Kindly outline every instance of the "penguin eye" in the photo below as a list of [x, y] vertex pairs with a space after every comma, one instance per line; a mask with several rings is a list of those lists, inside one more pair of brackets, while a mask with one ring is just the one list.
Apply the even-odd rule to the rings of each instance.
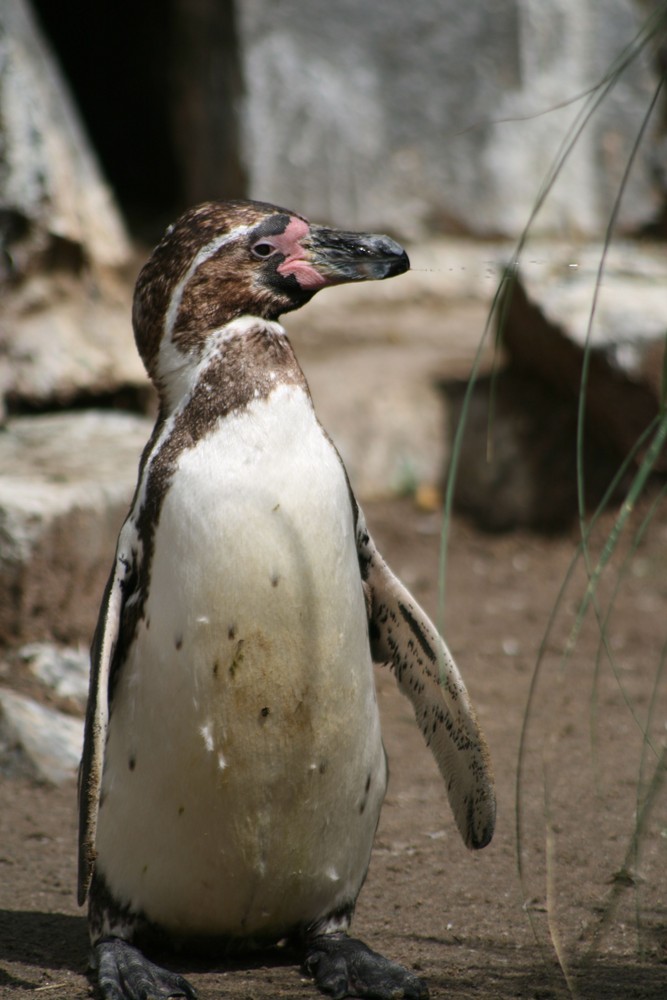
[[265, 259], [276, 253], [276, 248], [267, 242], [259, 242], [250, 249], [252, 253], [256, 258]]

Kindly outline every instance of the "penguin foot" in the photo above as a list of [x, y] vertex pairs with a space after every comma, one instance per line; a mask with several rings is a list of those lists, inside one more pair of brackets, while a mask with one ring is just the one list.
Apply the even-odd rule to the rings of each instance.
[[424, 982], [408, 970], [373, 951], [360, 941], [340, 934], [318, 936], [309, 942], [303, 969], [311, 976], [320, 990], [336, 1000], [349, 996], [377, 1000], [397, 1000], [402, 997], [408, 1000], [427, 1000], [428, 988]]
[[104, 1000], [166, 1000], [172, 998], [184, 997], [188, 1000], [196, 1000], [197, 995], [192, 986], [181, 976], [163, 969], [147, 960], [138, 949], [119, 938], [108, 938], [99, 942], [94, 948], [94, 955], [100, 991]]

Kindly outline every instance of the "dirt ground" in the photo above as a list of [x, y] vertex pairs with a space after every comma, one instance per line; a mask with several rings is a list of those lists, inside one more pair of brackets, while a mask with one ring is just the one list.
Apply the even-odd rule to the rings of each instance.
[[[446, 563], [445, 632], [472, 694], [492, 751], [498, 790], [498, 825], [493, 844], [476, 856], [467, 852], [458, 837], [437, 771], [390, 673], [379, 668], [377, 678], [391, 778], [367, 882], [361, 895], [353, 930], [373, 947], [421, 972], [434, 997], [483, 1000], [579, 996], [596, 1000], [663, 1000], [667, 995], [667, 788], [661, 787], [659, 762], [667, 737], [667, 678], [660, 676], [666, 641], [667, 515], [664, 503], [635, 547], [626, 544], [591, 605], [571, 656], [564, 660], [562, 650], [575, 624], [585, 582], [581, 566], [573, 573], [535, 675], [539, 647], [577, 544], [578, 534], [548, 540], [528, 534], [483, 537], [458, 518], [452, 525]], [[75, 900], [75, 787], [52, 789], [7, 780], [0, 789], [0, 998], [39, 996], [77, 999], [92, 996], [87, 974], [86, 921]], [[440, 516], [419, 511], [408, 500], [368, 506], [367, 517], [380, 549], [431, 614], [439, 614]], [[295, 956], [280, 954], [229, 966], [210, 967], [173, 955], [172, 966], [185, 971], [204, 1000], [315, 996], [313, 985], [302, 977]], [[532, 691], [518, 783], [519, 748], [531, 684]], [[600, 531], [590, 554], [594, 566], [605, 533]], [[602, 648], [597, 615], [605, 624]], [[605, 621], [616, 588], [614, 608]], [[636, 529], [645, 508], [633, 520]]]

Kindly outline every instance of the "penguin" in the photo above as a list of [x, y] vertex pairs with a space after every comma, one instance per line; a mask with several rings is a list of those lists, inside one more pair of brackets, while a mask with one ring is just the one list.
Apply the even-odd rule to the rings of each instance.
[[495, 823], [495, 795], [488, 749], [457, 666], [434, 626], [376, 549], [336, 448], [315, 415], [307, 383], [278, 317], [307, 303], [320, 288], [348, 282], [385, 279], [410, 269], [406, 251], [387, 236], [342, 231], [314, 224], [292, 211], [261, 202], [233, 201], [195, 206], [170, 226], [138, 276], [132, 314], [136, 345], [160, 400], [155, 427], [141, 458], [136, 492], [120, 534], [91, 649], [91, 675], [79, 785], [79, 903], [87, 901], [93, 965], [104, 1000], [196, 997], [188, 980], [147, 958], [153, 946], [209, 943], [221, 954], [238, 947], [291, 942], [318, 989], [332, 997], [423, 998], [428, 990], [422, 979], [347, 934], [367, 869], [388, 775], [374, 684], [373, 663], [388, 664], [415, 711], [416, 719], [442, 773], [457, 826], [470, 849], [488, 845]]

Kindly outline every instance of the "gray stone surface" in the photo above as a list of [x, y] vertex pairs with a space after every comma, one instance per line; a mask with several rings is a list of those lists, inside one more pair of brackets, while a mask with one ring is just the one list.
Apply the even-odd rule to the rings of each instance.
[[45, 706], [32, 699], [5, 688], [0, 688], [0, 774], [10, 775], [17, 774], [27, 775], [41, 782], [60, 784], [70, 780], [76, 776], [81, 755], [83, 736], [83, 720]]
[[58, 647], [52, 643], [42, 642], [34, 642], [21, 647], [17, 653], [17, 658], [23, 669], [40, 685], [44, 692], [77, 707], [83, 715], [87, 701], [90, 667], [90, 658], [88, 650], [84, 648]]
[[62, 642], [89, 642], [103, 590], [110, 567], [118, 531], [129, 505], [136, 479], [139, 456], [153, 426], [149, 420], [121, 413], [91, 411], [12, 419], [0, 433], [0, 641], [0, 645], [16, 645], [35, 640], [55, 638]]
[[134, 344], [131, 322], [131, 294], [129, 284], [108, 276], [99, 280], [90, 276], [85, 282], [56, 272], [50, 275], [35, 275], [18, 288], [6, 292], [0, 324], [0, 418], [4, 404], [8, 411], [57, 409], [85, 400], [93, 405], [96, 398], [126, 394], [129, 402], [144, 405], [147, 398], [145, 373]]
[[[290, 206], [312, 216], [352, 227], [390, 227], [403, 236], [421, 235], [432, 226], [477, 234], [518, 235], [527, 221], [544, 178], [564, 138], [585, 103], [577, 98], [599, 82], [639, 29], [647, 7], [629, 0], [472, 0], [423, 0], [418, 5], [396, 0], [364, 5], [352, 0], [283, 0], [244, 0], [237, 4], [247, 92], [244, 109], [246, 157], [252, 195]], [[579, 140], [548, 201], [534, 223], [534, 232], [602, 234], [631, 148], [658, 79], [646, 53], [626, 69]], [[621, 208], [621, 225], [634, 226], [653, 217], [662, 198], [660, 136], [650, 132], [638, 156]]]
[[[613, 499], [623, 498], [633, 471], [646, 455], [646, 442], [637, 450], [638, 441], [661, 413], [667, 326], [667, 264], [662, 246], [620, 244], [611, 247], [596, 298], [597, 273], [604, 253], [601, 245], [565, 248], [550, 244], [527, 247], [518, 265], [515, 284], [508, 283], [501, 309], [504, 371], [479, 379], [469, 395], [467, 382], [448, 379], [444, 385], [450, 434], [462, 419], [466, 422], [457, 469], [456, 504], [486, 529], [507, 530], [523, 526], [552, 531], [568, 526], [578, 507], [577, 450], [579, 404], [585, 355], [588, 362], [584, 402], [583, 464], [586, 501], [590, 510], [601, 501], [624, 460], [631, 455], [630, 471]], [[667, 473], [667, 456], [663, 450], [653, 470]]]
[[114, 266], [128, 262], [129, 246], [124, 228], [88, 143], [64, 81], [25, 0], [12, 0], [0, 6], [0, 204], [3, 212], [3, 244], [9, 248], [12, 271], [25, 272], [33, 260], [57, 240], [79, 247], [84, 256], [100, 264]]
[[0, 413], [54, 407], [97, 394], [111, 394], [142, 385], [143, 374], [134, 349], [130, 317], [131, 292], [123, 270], [131, 267], [131, 250], [124, 226], [88, 142], [63, 78], [24, 0], [0, 4], [0, 290], [3, 306], [0, 322]]
[[[538, 244], [523, 255], [519, 263], [519, 280], [530, 299], [538, 303], [546, 320], [567, 331], [567, 336], [582, 348], [588, 340], [591, 348], [604, 352], [612, 364], [632, 376], [641, 372], [645, 351], [653, 343], [661, 341], [667, 329], [667, 258], [663, 244], [615, 242], [605, 253], [602, 244], [574, 245]], [[596, 297], [596, 285], [601, 265], [600, 286]], [[595, 298], [595, 312], [591, 323], [591, 312]]]
[[[575, 400], [579, 396], [584, 350], [591, 350], [586, 393], [586, 419], [591, 429], [622, 458], [628, 455], [660, 409], [667, 328], [667, 263], [662, 245], [613, 244], [606, 256], [600, 287], [595, 293], [603, 247], [598, 245], [569, 249], [550, 247], [533, 254], [534, 262], [521, 261], [516, 289], [509, 297], [502, 337], [511, 361]], [[667, 456], [658, 466], [667, 471]]]

